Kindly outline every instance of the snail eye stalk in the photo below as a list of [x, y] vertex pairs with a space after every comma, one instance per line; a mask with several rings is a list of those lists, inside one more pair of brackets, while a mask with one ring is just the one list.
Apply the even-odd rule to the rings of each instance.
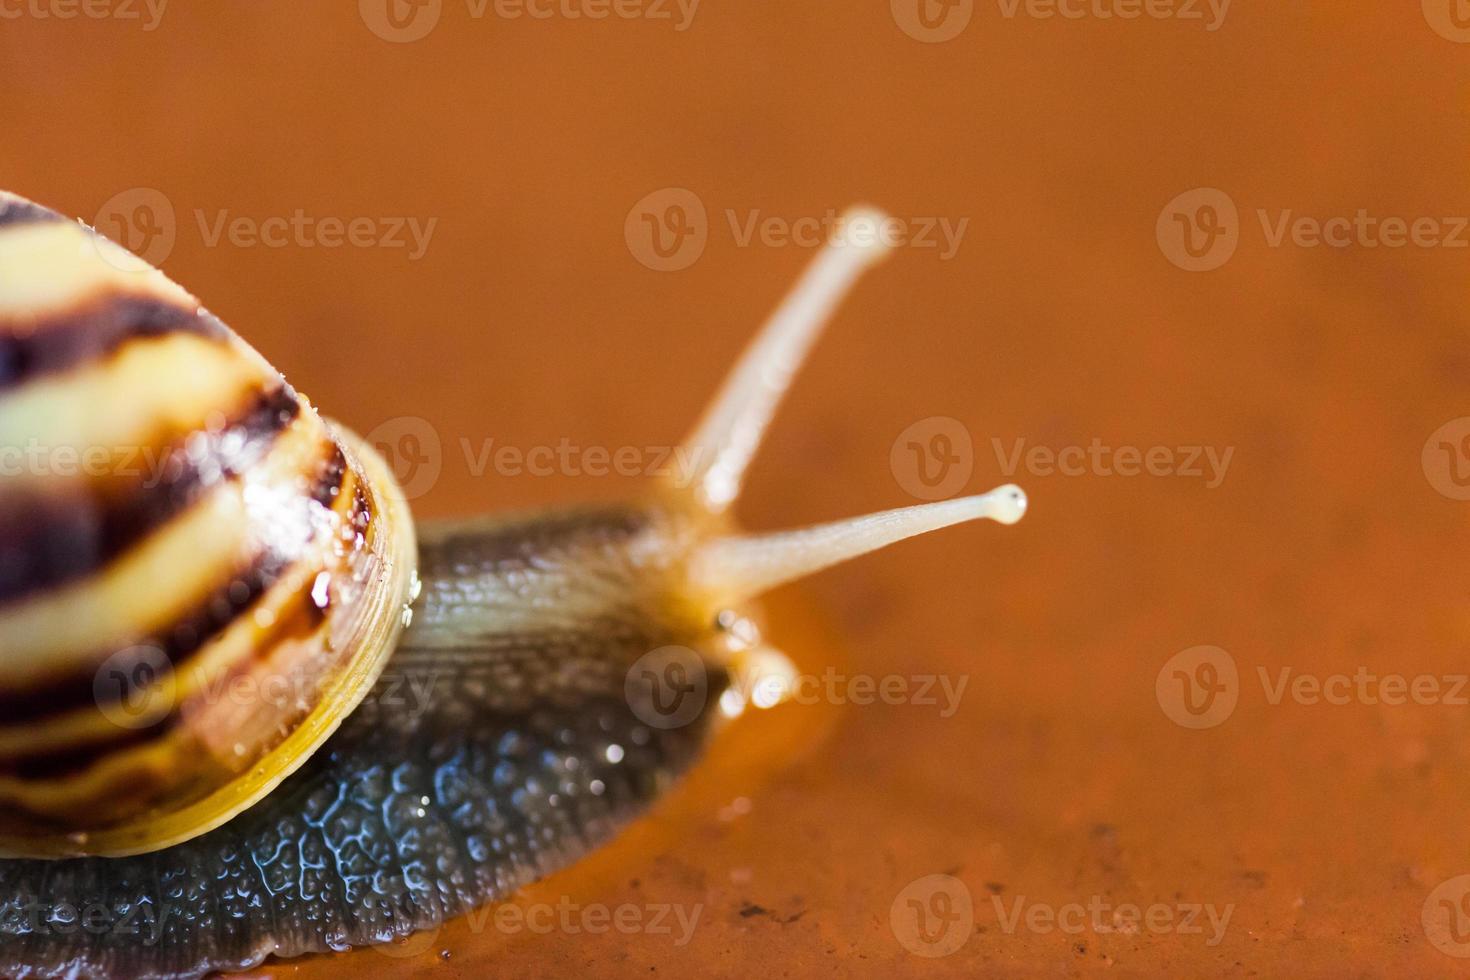
[[690, 576], [696, 587], [732, 603], [752, 598], [777, 586], [913, 536], [973, 520], [990, 519], [1006, 525], [1018, 522], [1028, 508], [1026, 494], [1016, 485], [1005, 485], [985, 494], [890, 510], [795, 530], [772, 533], [716, 538], [699, 546], [691, 563]]
[[[862, 273], [882, 260], [890, 249], [883, 232], [889, 216], [866, 205], [844, 211], [831, 237], [744, 352], [685, 444], [687, 457], [697, 462], [689, 488], [699, 508], [713, 515], [723, 514], [738, 498], [742, 479], [780, 402], [825, 325]], [[695, 547], [689, 565], [692, 588], [719, 601], [732, 603], [748, 599], [779, 585], [915, 535], [981, 518], [1012, 525], [1024, 515], [1028, 501], [1021, 488], [1008, 484], [986, 494], [887, 511], [797, 530], [744, 536], [716, 536]]]
[[701, 505], [711, 513], [720, 514], [737, 499], [743, 477], [781, 400], [836, 307], [844, 299], [862, 273], [883, 259], [889, 250], [883, 232], [888, 216], [877, 209], [859, 205], [842, 214], [827, 245], [822, 249], [746, 349], [685, 444], [697, 466], [690, 486]]

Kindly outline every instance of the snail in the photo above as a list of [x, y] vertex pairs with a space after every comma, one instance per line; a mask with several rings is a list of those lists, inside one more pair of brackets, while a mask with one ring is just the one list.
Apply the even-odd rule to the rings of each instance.
[[[1027, 501], [1016, 486], [796, 530], [748, 535], [729, 516], [746, 470], [787, 386], [843, 293], [884, 251], [875, 210], [852, 210], [744, 354], [686, 443], [692, 479], [659, 481], [634, 502], [415, 525], [392, 469], [371, 445], [317, 412], [258, 353], [166, 276], [87, 227], [13, 195], [0, 194], [0, 448], [42, 447], [42, 454], [0, 478], [0, 973], [9, 976], [191, 977], [250, 968], [265, 959], [393, 941], [500, 898], [577, 858], [650, 806], [739, 707], [742, 672], [782, 662], [756, 629], [755, 600], [768, 589], [913, 535], [977, 518], [1018, 521]], [[410, 711], [400, 693], [407, 683], [423, 695]], [[157, 465], [128, 468], [135, 446]]]

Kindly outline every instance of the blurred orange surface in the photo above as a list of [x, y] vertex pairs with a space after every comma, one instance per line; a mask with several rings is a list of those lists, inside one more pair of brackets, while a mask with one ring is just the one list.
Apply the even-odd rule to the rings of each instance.
[[[1445, 975], [1469, 954], [1470, 710], [1450, 690], [1469, 668], [1465, 482], [1470, 412], [1470, 323], [1466, 313], [1470, 41], [1455, 0], [1392, 4], [1093, 0], [744, 4], [576, 0], [198, 4], [0, 0], [0, 184], [131, 240], [265, 353], [322, 410], [364, 432], [430, 434], [414, 507], [430, 516], [625, 496], [639, 480], [560, 464], [544, 475], [487, 460], [487, 449], [666, 447], [683, 434], [755, 327], [809, 257], [813, 220], [858, 199], [884, 206], [914, 238], [845, 308], [784, 408], [739, 508], [746, 525], [771, 529], [911, 502], [948, 463], [969, 492], [1014, 479], [1031, 493], [1032, 512], [1018, 527], [972, 526], [906, 544], [780, 593], [770, 605], [772, 637], [810, 674], [964, 680], [958, 704], [796, 703], [740, 720], [685, 783], [613, 845], [523, 894], [521, 904], [698, 909], [693, 932], [533, 930], [462, 919], [416, 946], [265, 965], [265, 975], [510, 976]], [[1394, 704], [1386, 676], [1434, 678], [1439, 694]]]

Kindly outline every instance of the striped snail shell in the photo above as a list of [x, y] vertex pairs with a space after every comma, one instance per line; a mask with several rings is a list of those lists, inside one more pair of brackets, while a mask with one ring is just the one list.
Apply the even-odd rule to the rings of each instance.
[[[346, 430], [325, 420], [247, 345], [162, 275], [82, 226], [12, 196], [0, 196], [0, 452], [38, 443], [41, 461], [0, 477], [0, 852], [0, 975], [19, 977], [186, 977], [251, 968], [265, 959], [386, 942], [436, 927], [573, 861], [643, 811], [691, 765], [721, 722], [744, 709], [752, 680], [789, 678], [790, 663], [760, 636], [756, 600], [765, 590], [910, 536], [972, 519], [1019, 520], [1027, 501], [1015, 487], [788, 531], [744, 535], [729, 517], [745, 472], [784, 392], [840, 297], [883, 250], [874, 231], [824, 248], [751, 345], [679, 453], [694, 465], [630, 502], [413, 525], [386, 464]], [[117, 458], [141, 447], [164, 462], [142, 479]], [[102, 460], [80, 474], [60, 471], [62, 454]], [[244, 682], [258, 697], [219, 697], [220, 683]], [[75, 929], [76, 917], [133, 928]], [[668, 699], [669, 667], [689, 683]], [[848, 225], [882, 220], [857, 210]]]
[[[344, 429], [325, 420], [255, 351], [178, 286], [107, 239], [53, 213], [8, 195], [0, 199], [0, 446], [15, 447], [0, 486], [0, 852], [13, 854], [128, 853], [163, 847], [213, 828], [259, 799], [311, 754], [371, 688], [402, 629], [416, 562], [412, 522], [392, 475], [377, 454]], [[271, 693], [250, 699], [219, 697], [222, 683]]]

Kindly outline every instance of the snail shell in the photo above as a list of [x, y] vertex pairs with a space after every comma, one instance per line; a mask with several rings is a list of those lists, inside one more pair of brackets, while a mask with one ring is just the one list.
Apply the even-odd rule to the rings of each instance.
[[[303, 762], [361, 700], [378, 676], [401, 630], [416, 558], [412, 521], [391, 474], [374, 451], [318, 414], [259, 354], [160, 272], [77, 223], [10, 196], [0, 198], [0, 446], [17, 448], [0, 482], [0, 852], [12, 854], [130, 853], [163, 847], [209, 830], [255, 802]], [[262, 692], [257, 698], [221, 697], [225, 688]]]
[[[571, 862], [647, 807], [694, 760], [719, 721], [742, 710], [750, 683], [790, 667], [756, 630], [753, 599], [779, 584], [916, 534], [972, 519], [1018, 520], [1026, 500], [1016, 487], [785, 532], [741, 535], [726, 512], [782, 395], [835, 303], [882, 248], [831, 243], [752, 344], [681, 452], [696, 463], [687, 485], [662, 484], [631, 503], [423, 525], [416, 538], [422, 594], [405, 629], [405, 605], [419, 592], [409, 514], [381, 460], [344, 430], [324, 421], [249, 348], [168, 279], [85, 229], [13, 196], [0, 198], [0, 449], [29, 439], [109, 453], [139, 443], [166, 451], [161, 483], [28, 472], [0, 479], [0, 731], [0, 844], [25, 858], [0, 860], [0, 975], [20, 977], [187, 977], [252, 967], [266, 958], [385, 942], [431, 928]], [[256, 681], [257, 698], [211, 697], [191, 671]], [[124, 680], [121, 701], [105, 686], [115, 670]], [[670, 670], [688, 686], [667, 699]], [[291, 700], [263, 696], [282, 680]], [[107, 928], [76, 928], [78, 915]]]

